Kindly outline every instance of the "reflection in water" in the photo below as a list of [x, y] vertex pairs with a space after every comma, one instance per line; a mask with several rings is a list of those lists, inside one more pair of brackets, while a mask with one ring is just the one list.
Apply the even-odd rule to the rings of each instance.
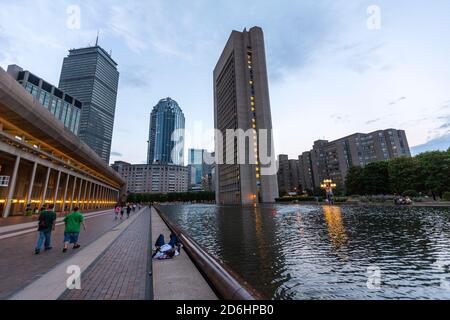
[[[259, 291], [274, 299], [450, 299], [450, 267], [450, 209], [446, 208], [326, 206], [292, 205], [264, 205], [256, 207], [240, 207], [204, 205], [162, 206], [161, 210], [173, 221], [177, 223], [212, 254], [230, 266]], [[367, 289], [367, 271], [369, 267], [381, 268], [381, 290]]]
[[343, 222], [341, 208], [337, 206], [323, 206], [323, 210], [328, 228], [329, 236], [332, 243], [335, 248], [338, 249], [345, 244], [348, 240], [345, 230]]

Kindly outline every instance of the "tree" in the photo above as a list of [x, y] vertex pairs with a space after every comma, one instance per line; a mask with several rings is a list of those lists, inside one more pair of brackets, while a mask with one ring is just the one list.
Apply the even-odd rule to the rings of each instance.
[[444, 152], [437, 151], [433, 152], [429, 152], [423, 153], [417, 156], [419, 164], [420, 170], [420, 179], [422, 179], [424, 184], [423, 188], [425, 192], [430, 192], [438, 195], [442, 198], [443, 193], [450, 188], [450, 152]]
[[359, 166], [354, 166], [349, 169], [349, 170], [347, 174], [345, 183], [347, 196], [348, 195], [356, 195], [364, 193], [363, 180], [363, 170], [364, 169]]
[[362, 178], [365, 194], [371, 195], [386, 194], [390, 194], [389, 186], [388, 163], [389, 162], [384, 161], [380, 162], [374, 162], [367, 165], [363, 170], [363, 178]]
[[412, 191], [410, 190], [420, 191], [424, 188], [421, 185], [420, 177], [419, 162], [416, 158], [401, 157], [393, 159], [388, 162], [389, 186], [391, 193], [402, 194], [406, 191]]

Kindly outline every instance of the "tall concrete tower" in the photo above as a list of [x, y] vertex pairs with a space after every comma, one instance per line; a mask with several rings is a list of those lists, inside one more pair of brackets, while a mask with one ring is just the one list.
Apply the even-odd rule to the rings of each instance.
[[119, 77], [119, 73], [117, 70], [117, 64], [104, 49], [97, 45], [92, 47], [70, 50], [68, 56], [64, 58], [59, 84], [59, 88], [80, 100], [83, 104], [79, 134], [80, 138], [94, 150], [104, 161], [109, 162], [113, 132]]
[[[254, 27], [247, 31], [239, 32], [233, 31], [226, 45], [214, 70], [214, 107], [215, 127], [222, 135], [216, 134], [216, 155], [233, 155], [230, 150], [234, 151], [234, 163], [224, 160], [224, 164], [218, 163], [216, 167], [216, 200], [218, 204], [240, 204], [245, 205], [259, 203], [272, 203], [278, 196], [278, 187], [276, 170], [270, 174], [264, 173], [267, 166], [274, 166], [276, 162], [271, 138], [272, 132], [272, 124], [264, 40], [263, 30], [258, 27]], [[244, 145], [235, 139], [234, 143], [227, 140], [226, 136], [229, 129], [235, 130], [240, 129], [250, 134]], [[263, 149], [269, 152], [265, 157], [271, 157], [275, 163], [262, 163], [261, 158]], [[265, 130], [268, 134], [266, 138], [262, 140], [260, 132]], [[247, 155], [245, 163], [239, 160], [243, 154]], [[253, 152], [255, 162], [250, 161]], [[268, 148], [261, 148], [263, 144]]]

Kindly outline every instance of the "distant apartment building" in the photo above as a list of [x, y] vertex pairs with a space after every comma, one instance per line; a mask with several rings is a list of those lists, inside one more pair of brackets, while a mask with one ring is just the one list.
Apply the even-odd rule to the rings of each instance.
[[81, 140], [91, 147], [105, 162], [109, 163], [116, 107], [119, 78], [119, 73], [117, 69], [117, 64], [105, 50], [96, 44], [96, 46], [70, 50], [68, 56], [64, 58], [59, 84], [59, 88], [79, 99], [83, 104], [83, 110], [81, 115], [79, 135]]
[[278, 184], [280, 196], [281, 195], [292, 193], [297, 193], [302, 191], [300, 185], [301, 185], [300, 176], [300, 163], [298, 159], [289, 159], [287, 155], [279, 155], [278, 160], [279, 166], [278, 175]]
[[405, 131], [393, 129], [374, 131], [368, 134], [358, 133], [330, 142], [326, 140], [319, 140], [314, 143], [313, 149], [309, 152], [304, 153], [299, 157], [300, 161], [300, 168], [302, 187], [304, 191], [318, 189], [324, 179], [331, 179], [339, 185], [343, 186], [349, 169], [353, 166], [359, 166], [363, 167], [373, 162], [387, 160], [400, 157], [410, 157], [411, 154]]
[[40, 104], [62, 122], [66, 128], [76, 135], [79, 133], [80, 122], [80, 118], [82, 111], [82, 104], [79, 100], [57, 88], [29, 71], [25, 71], [20, 66], [14, 65], [8, 65], [7, 73], [20, 83], [26, 90], [28, 92], [38, 100]]
[[169, 97], [159, 101], [158, 103], [153, 109], [151, 113], [150, 120], [147, 163], [150, 164], [158, 163], [163, 164], [167, 164], [184, 165], [184, 140], [175, 141], [178, 137], [173, 135], [178, 131], [183, 131], [185, 128], [185, 118], [182, 110], [176, 101]]
[[[245, 30], [243, 32], [233, 31], [218, 61], [213, 73], [214, 85], [214, 112], [216, 133], [220, 131], [221, 135], [216, 134], [216, 155], [220, 157], [230, 154], [233, 160], [220, 163], [215, 167], [216, 180], [216, 203], [221, 204], [237, 204], [242, 205], [274, 202], [278, 195], [278, 187], [276, 173], [269, 175], [260, 174], [266, 166], [259, 162], [261, 144], [267, 145], [270, 153], [272, 145], [270, 137], [272, 130], [272, 124], [263, 30], [258, 27], [253, 27], [249, 31]], [[244, 147], [236, 142], [227, 142], [225, 138], [227, 130], [239, 130], [252, 133], [248, 143]], [[262, 129], [268, 131], [268, 140], [262, 141], [258, 135]], [[247, 158], [245, 163], [239, 163], [238, 157], [245, 154]], [[254, 155], [255, 161], [249, 161], [250, 154]], [[266, 155], [272, 158], [273, 154]]]
[[127, 193], [163, 193], [186, 192], [188, 191], [188, 168], [183, 166], [155, 164], [132, 164], [120, 161], [116, 161], [111, 167], [127, 182]]

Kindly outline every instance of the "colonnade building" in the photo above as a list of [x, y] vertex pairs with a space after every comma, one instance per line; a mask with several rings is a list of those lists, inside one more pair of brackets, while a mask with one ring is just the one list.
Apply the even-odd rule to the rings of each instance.
[[125, 187], [125, 181], [89, 147], [67, 128], [46, 108], [10, 75], [0, 68], [0, 214], [4, 217], [23, 214], [28, 203], [33, 207], [40, 207], [47, 204], [54, 204], [56, 211], [71, 210], [75, 205], [84, 210], [113, 207], [124, 193]]

